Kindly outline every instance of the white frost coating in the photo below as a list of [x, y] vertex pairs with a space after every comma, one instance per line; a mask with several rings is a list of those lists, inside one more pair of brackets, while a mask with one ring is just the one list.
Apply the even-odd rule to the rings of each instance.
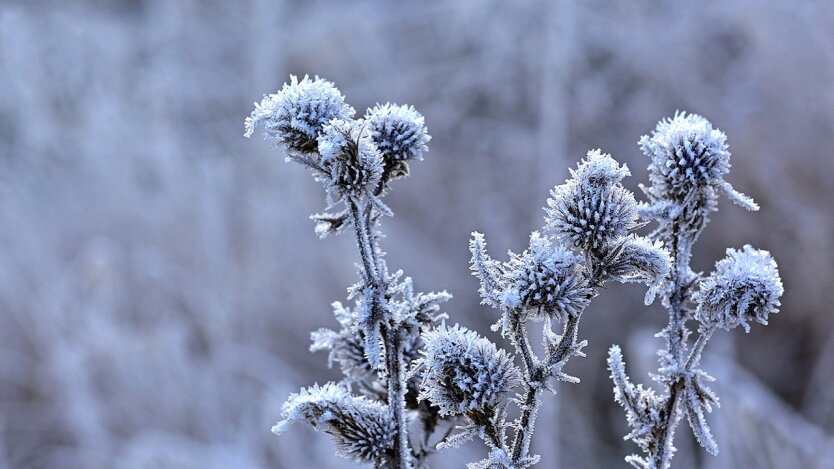
[[521, 375], [506, 352], [497, 348], [492, 342], [465, 328], [456, 325], [452, 327], [442, 325], [423, 334], [425, 345], [425, 358], [421, 360], [423, 371], [419, 399], [428, 401], [439, 408], [442, 415], [457, 415], [476, 410], [483, 410], [495, 407], [507, 392], [520, 383]]
[[575, 170], [571, 170], [572, 178], [551, 190], [551, 198], [547, 199], [546, 216], [546, 229], [561, 238], [570, 241], [574, 246], [584, 249], [603, 250], [608, 243], [624, 236], [630, 231], [637, 227], [637, 204], [632, 193], [623, 187], [619, 181], [631, 173], [625, 165], [621, 166], [609, 155], [593, 149]]
[[425, 118], [411, 105], [399, 105], [387, 103], [368, 110], [364, 119], [378, 148], [386, 160], [401, 160], [422, 159], [424, 153], [428, 151], [427, 145], [431, 138], [425, 125]]
[[698, 303], [697, 318], [708, 327], [716, 327], [728, 330], [741, 325], [746, 332], [750, 331], [749, 321], [755, 321], [765, 325], [768, 324], [768, 315], [778, 313], [780, 298], [784, 291], [777, 264], [768, 251], [755, 249], [749, 245], [745, 245], [741, 250], [727, 249], [727, 257], [717, 262], [713, 273], [700, 284], [700, 289], [693, 298]]

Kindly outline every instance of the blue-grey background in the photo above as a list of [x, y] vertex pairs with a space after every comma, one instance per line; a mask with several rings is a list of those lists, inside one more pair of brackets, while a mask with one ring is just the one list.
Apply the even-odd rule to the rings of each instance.
[[[420, 289], [449, 289], [456, 297], [446, 308], [452, 319], [499, 340], [488, 328], [498, 313], [478, 305], [476, 280], [469, 275], [467, 241], [471, 230], [485, 231], [494, 254], [524, 247], [529, 232], [540, 227], [547, 193], [589, 149], [600, 147], [631, 167], [630, 189], [646, 179], [647, 159], [638, 152], [636, 140], [678, 109], [701, 113], [728, 134], [734, 168], [727, 180], [759, 201], [762, 211], [749, 214], [725, 201], [696, 248], [695, 269], [709, 271], [726, 248], [750, 243], [773, 252], [787, 288], [782, 311], [769, 326], [720, 335], [708, 348], [723, 407], [710, 416], [722, 453], [713, 458], [696, 449], [684, 424], [679, 433], [675, 468], [824, 467], [834, 459], [834, 182], [834, 2], [785, 0], [676, 2], [657, 0], [449, 0], [420, 2], [255, 0], [1, 0], [0, 5], [0, 468], [175, 468], [344, 467], [325, 437], [303, 427], [280, 438], [268, 433], [286, 396], [301, 386], [337, 378], [322, 356], [307, 353], [309, 330], [334, 325], [329, 306], [354, 281], [356, 256], [350, 236], [318, 241], [306, 216], [325, 207], [321, 188], [264, 141], [243, 139], [243, 119], [263, 94], [276, 91], [290, 74], [317, 74], [334, 81], [358, 111], [384, 101], [413, 104], [424, 114], [433, 138], [427, 160], [412, 166], [413, 178], [398, 182], [388, 201], [397, 216], [384, 222], [389, 265], [406, 270]], [[545, 401], [534, 444], [548, 467], [623, 467], [622, 457], [638, 449], [620, 438], [627, 431], [622, 411], [614, 404], [604, 361], [606, 348], [622, 343], [633, 374], [647, 382], [665, 313], [659, 306], [643, 308], [641, 286], [607, 287], [583, 319], [582, 335], [590, 341], [587, 359], [572, 360], [568, 369], [583, 380]], [[434, 460], [434, 468], [458, 467], [484, 454], [479, 442]]]

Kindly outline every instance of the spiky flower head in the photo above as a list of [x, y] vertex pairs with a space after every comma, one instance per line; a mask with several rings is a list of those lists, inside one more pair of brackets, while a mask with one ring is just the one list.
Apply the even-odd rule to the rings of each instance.
[[581, 249], [601, 251], [612, 241], [622, 237], [637, 226], [637, 205], [632, 193], [621, 185], [622, 178], [631, 174], [626, 165], [620, 165], [608, 154], [604, 154], [597, 150], [588, 151], [587, 158], [581, 161], [576, 170], [571, 170], [572, 178], [552, 190], [546, 206], [546, 228]]
[[741, 325], [748, 333], [750, 329], [749, 321], [755, 321], [766, 325], [770, 314], [777, 314], [780, 304], [780, 298], [784, 291], [777, 264], [768, 251], [755, 249], [749, 245], [745, 245], [741, 250], [727, 249], [727, 257], [717, 262], [714, 272], [700, 284], [700, 289], [693, 298], [698, 305], [695, 317], [707, 328], [719, 327], [728, 330]]
[[520, 383], [521, 373], [504, 350], [499, 350], [494, 343], [465, 328], [456, 325], [452, 327], [442, 325], [424, 333], [425, 356], [421, 361], [423, 372], [419, 399], [427, 400], [440, 409], [441, 415], [457, 415], [475, 411], [487, 410], [497, 405], [506, 393]]
[[725, 134], [700, 115], [677, 112], [673, 118], [661, 120], [652, 134], [641, 137], [639, 145], [644, 154], [651, 158], [651, 162], [649, 166], [651, 186], [647, 191], [652, 201], [672, 200], [687, 204], [695, 204], [708, 210], [713, 210], [717, 193], [723, 193], [736, 203], [750, 210], [754, 210], [758, 208], [752, 199], [734, 190], [730, 184], [724, 181], [724, 177], [730, 170], [730, 156]]
[[424, 117], [412, 106], [387, 103], [373, 107], [367, 111], [365, 118], [373, 139], [386, 161], [421, 159], [424, 153], [428, 151], [427, 144], [431, 139], [426, 127]]
[[329, 178], [325, 182], [330, 193], [336, 192], [339, 196], [352, 195], [358, 196], [363, 193], [372, 193], [379, 183], [381, 179], [383, 167], [383, 159], [363, 121], [350, 121], [337, 119], [324, 126], [318, 138], [318, 150], [320, 157], [320, 164], [328, 174]]
[[501, 296], [504, 308], [510, 310], [521, 307], [535, 318], [548, 316], [563, 320], [579, 313], [589, 304], [592, 293], [580, 259], [569, 250], [558, 244], [553, 245], [549, 239], [534, 231], [530, 237], [529, 248], [520, 254], [512, 254], [510, 260], [504, 264], [503, 282], [505, 286]]
[[258, 126], [263, 126], [265, 137], [272, 138], [292, 151], [304, 154], [315, 153], [318, 148], [317, 138], [325, 125], [334, 119], [351, 119], [356, 111], [345, 103], [344, 97], [332, 82], [316, 77], [312, 80], [306, 75], [300, 82], [296, 76], [291, 76], [290, 83], [285, 83], [279, 92], [265, 96], [260, 103], [255, 103], [255, 109], [245, 121], [245, 136], [250, 137]]
[[272, 429], [273, 433], [280, 435], [295, 421], [305, 421], [318, 430], [322, 430], [329, 434], [339, 449], [339, 455], [363, 463], [371, 463], [381, 466], [391, 457], [394, 442], [395, 424], [391, 418], [388, 407], [379, 402], [362, 397], [352, 396], [344, 385], [333, 383], [328, 383], [322, 386], [315, 385], [308, 388], [302, 388], [300, 392], [291, 395], [282, 407], [282, 419]]

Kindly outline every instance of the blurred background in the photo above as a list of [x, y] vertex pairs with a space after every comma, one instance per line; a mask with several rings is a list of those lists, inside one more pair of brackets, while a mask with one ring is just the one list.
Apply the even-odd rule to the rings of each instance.
[[[734, 167], [727, 180], [759, 202], [763, 210], [750, 214], [724, 200], [696, 248], [693, 268], [709, 272], [727, 248], [749, 243], [771, 251], [778, 261], [786, 289], [782, 311], [768, 327], [720, 335], [710, 344], [707, 370], [715, 375], [723, 407], [710, 416], [722, 453], [712, 458], [696, 448], [685, 424], [678, 433], [675, 468], [755, 468], [834, 467], [834, 153], [834, 3], [828, 0], [675, 2], [660, 0], [447, 0], [419, 2], [260, 0], [1, 0], [0, 15], [0, 468], [238, 468], [345, 467], [326, 438], [303, 426], [279, 439], [269, 432], [287, 395], [302, 386], [338, 378], [322, 354], [308, 354], [310, 330], [335, 326], [329, 305], [354, 281], [356, 254], [350, 235], [319, 241], [307, 216], [325, 207], [321, 187], [264, 141], [243, 139], [243, 120], [263, 94], [277, 91], [290, 74], [317, 74], [335, 82], [359, 113], [378, 102], [409, 103], [424, 114], [433, 139], [426, 161], [412, 165], [412, 178], [398, 182], [387, 200], [397, 216], [384, 222], [389, 265], [406, 270], [421, 290], [449, 289], [456, 298], [445, 307], [452, 319], [502, 342], [488, 329], [498, 313], [478, 304], [477, 281], [469, 275], [467, 241], [472, 229], [486, 233], [493, 254], [524, 248], [530, 231], [540, 227], [547, 193], [590, 148], [601, 148], [632, 168], [631, 189], [646, 178], [646, 160], [635, 143], [661, 119], [680, 109], [703, 114], [728, 135]], [[633, 377], [648, 382], [660, 341], [651, 335], [667, 322], [663, 308], [642, 306], [643, 287], [611, 285], [584, 316], [581, 335], [589, 340], [588, 358], [572, 360], [567, 369], [583, 381], [545, 400], [534, 443], [546, 467], [624, 467], [623, 456], [639, 450], [621, 437], [628, 431], [605, 369], [605, 352], [613, 342], [623, 345]], [[456, 468], [484, 455], [479, 442], [435, 458], [433, 468]]]

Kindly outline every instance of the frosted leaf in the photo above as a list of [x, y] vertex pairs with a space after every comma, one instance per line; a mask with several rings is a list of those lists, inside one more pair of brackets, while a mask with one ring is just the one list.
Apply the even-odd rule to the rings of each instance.
[[285, 432], [292, 422], [305, 421], [318, 430], [328, 433], [338, 448], [339, 455], [360, 462], [381, 465], [388, 461], [393, 451], [395, 426], [387, 406], [375, 401], [351, 395], [345, 386], [333, 383], [328, 383], [322, 386], [315, 385], [290, 396], [282, 408], [282, 419], [271, 429], [277, 436]]
[[551, 198], [547, 199], [546, 216], [546, 229], [582, 249], [601, 250], [610, 242], [624, 236], [630, 231], [637, 227], [637, 204], [632, 193], [624, 188], [620, 183], [621, 179], [630, 173], [625, 166], [621, 166], [608, 155], [595, 150], [588, 153], [587, 158], [580, 163], [577, 169], [571, 172], [573, 177], [551, 191]]
[[316, 152], [318, 147], [317, 139], [323, 127], [334, 119], [351, 119], [356, 111], [344, 102], [344, 98], [336, 87], [330, 82], [316, 77], [312, 80], [306, 75], [300, 82], [296, 76], [291, 76], [290, 83], [285, 83], [279, 92], [265, 96], [260, 103], [255, 103], [255, 109], [245, 121], [245, 137], [251, 137], [257, 127], [262, 126], [266, 137], [275, 139], [292, 151], [307, 154]]
[[421, 361], [423, 372], [419, 399], [429, 401], [440, 409], [441, 415], [458, 415], [473, 411], [491, 408], [497, 405], [506, 393], [520, 383], [521, 373], [513, 364], [511, 359], [504, 350], [499, 350], [493, 343], [474, 332], [459, 326], [449, 327], [442, 325], [424, 333], [425, 356]]
[[[626, 413], [627, 422], [631, 428], [631, 432], [625, 436], [625, 439], [632, 439], [645, 453], [661, 444], [657, 439], [656, 429], [662, 425], [661, 406], [661, 401], [655, 394], [653, 390], [644, 388], [640, 385], [633, 385], [627, 376], [621, 350], [616, 344], [609, 349], [608, 367], [614, 384], [614, 393], [615, 401], [622, 406]], [[637, 467], [644, 467], [645, 460], [633, 455], [625, 459], [626, 461]]]
[[328, 351], [328, 365], [332, 366], [334, 362], [338, 364], [347, 381], [360, 381], [372, 377], [375, 371], [366, 357], [365, 348], [365, 332], [352, 326], [353, 320], [353, 315], [350, 309], [345, 307], [339, 302], [332, 303], [334, 314], [342, 327], [339, 331], [323, 328], [311, 334], [312, 343], [310, 347], [310, 352], [323, 351]]
[[700, 290], [694, 294], [693, 300], [698, 304], [696, 318], [707, 327], [717, 327], [729, 330], [740, 325], [749, 333], [750, 328], [749, 321], [755, 321], [766, 325], [770, 314], [777, 314], [780, 304], [780, 298], [784, 291], [776, 262], [767, 251], [755, 249], [749, 245], [745, 245], [741, 250], [727, 249], [727, 257], [717, 262], [714, 273], [700, 283]]
[[575, 316], [585, 309], [590, 302], [593, 291], [588, 285], [587, 278], [580, 259], [567, 249], [558, 244], [554, 246], [549, 239], [534, 231], [530, 237], [529, 248], [520, 254], [511, 254], [510, 260], [503, 264], [503, 292], [500, 296], [503, 308], [510, 310], [523, 306], [525, 311], [537, 318], [544, 314], [563, 321], [569, 316]]
[[345, 195], [356, 196], [373, 192], [381, 180], [383, 168], [383, 158], [365, 127], [362, 121], [350, 121], [337, 119], [324, 126], [318, 138], [318, 149], [320, 156], [320, 165], [329, 176], [324, 181], [330, 194], [334, 193], [340, 197]]
[[314, 232], [322, 239], [331, 234], [335, 235], [340, 233], [346, 228], [353, 225], [347, 211], [336, 213], [317, 213], [308, 217], [315, 222]]
[[473, 275], [479, 279], [480, 283], [480, 287], [479, 292], [482, 299], [482, 303], [495, 307], [500, 307], [502, 302], [500, 298], [502, 289], [501, 280], [502, 271], [500, 263], [492, 259], [487, 252], [487, 245], [483, 234], [476, 232], [472, 232], [472, 237], [469, 244], [469, 248], [471, 253], [470, 269]]
[[715, 455], [718, 453], [718, 447], [710, 428], [706, 420], [705, 411], [710, 412], [713, 404], [717, 404], [717, 399], [711, 391], [696, 381], [692, 381], [688, 380], [684, 390], [683, 403], [688, 422], [698, 443], [710, 454]]
[[662, 286], [671, 268], [671, 258], [660, 241], [652, 241], [647, 238], [632, 234], [621, 241], [614, 257], [606, 267], [606, 272], [614, 279], [623, 282], [643, 282], [650, 286], [646, 299], [646, 305], [651, 303], [656, 293]]
[[474, 425], [468, 425], [462, 428], [460, 432], [450, 435], [437, 444], [436, 448], [439, 450], [449, 448], [457, 448], [470, 441], [479, 434], [479, 428]]
[[386, 161], [421, 159], [424, 153], [428, 151], [427, 144], [431, 138], [425, 126], [425, 119], [413, 106], [388, 104], [378, 105], [366, 112], [365, 119], [373, 139]]

